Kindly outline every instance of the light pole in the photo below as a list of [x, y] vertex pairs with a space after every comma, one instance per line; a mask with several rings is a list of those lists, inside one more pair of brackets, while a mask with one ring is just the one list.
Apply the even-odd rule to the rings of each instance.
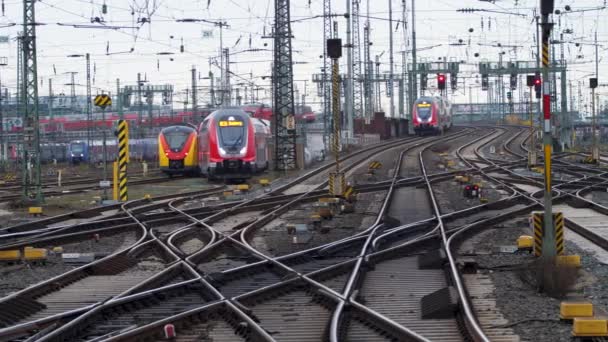
[[[87, 116], [87, 145], [90, 147], [92, 143], [91, 136], [91, 123], [92, 119], [91, 92], [91, 83], [90, 60], [90, 54], [86, 53], [85, 55], [81, 54], [73, 54], [66, 56], [69, 58], [80, 58], [84, 57], [86, 61], [86, 88], [87, 98], [86, 102]], [[71, 87], [74, 87], [73, 83]], [[91, 158], [88, 159], [91, 160]]]
[[596, 103], [596, 99], [595, 90], [598, 85], [598, 81], [597, 77], [593, 77], [595, 78], [590, 78], [591, 98], [592, 97], [591, 101], [592, 107], [592, 150], [591, 157], [593, 163], [599, 163], [600, 159], [600, 156], [597, 135], [597, 124]]

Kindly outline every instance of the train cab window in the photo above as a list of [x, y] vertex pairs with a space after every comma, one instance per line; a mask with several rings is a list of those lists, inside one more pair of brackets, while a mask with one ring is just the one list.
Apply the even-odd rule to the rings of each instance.
[[222, 118], [218, 121], [220, 141], [223, 146], [229, 146], [233, 148], [240, 147], [246, 142], [245, 135], [246, 131], [245, 122], [239, 117], [228, 116]]
[[418, 116], [421, 119], [428, 119], [431, 115], [431, 110], [432, 106], [431, 103], [423, 102], [416, 104]]
[[164, 136], [168, 146], [171, 150], [176, 152], [182, 150], [187, 142], [190, 135], [193, 131], [191, 128], [185, 127], [172, 127], [169, 129], [164, 129], [162, 132]]

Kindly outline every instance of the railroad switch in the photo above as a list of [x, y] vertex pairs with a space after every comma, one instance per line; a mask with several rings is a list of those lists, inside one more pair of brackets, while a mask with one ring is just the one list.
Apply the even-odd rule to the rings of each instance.
[[447, 255], [443, 249], [436, 249], [425, 252], [425, 254], [418, 255], [417, 264], [419, 269], [440, 269], [446, 264], [447, 260]]
[[44, 263], [46, 261], [47, 257], [47, 250], [43, 248], [42, 248], [25, 247], [24, 252], [24, 260], [30, 262], [40, 262]]
[[454, 177], [455, 181], [456, 181], [462, 184], [469, 183], [470, 179], [470, 177], [462, 175], [459, 175]]
[[577, 317], [592, 317], [594, 312], [593, 309], [593, 304], [590, 302], [570, 301], [560, 302], [560, 319], [565, 320], [571, 320]]
[[521, 235], [517, 240], [517, 247], [519, 251], [525, 251], [532, 252], [532, 251], [534, 247], [534, 239], [532, 236], [526, 235]]
[[270, 184], [270, 183], [269, 179], [266, 179], [264, 178], [259, 180], [259, 184], [264, 187], [269, 186]]
[[317, 229], [321, 228], [322, 222], [322, 218], [320, 215], [316, 214], [313, 215], [312, 214], [310, 218], [314, 228]]
[[144, 201], [145, 200], [151, 201], [152, 197], [150, 194], [145, 194], [143, 197]]
[[458, 309], [459, 297], [458, 292], [452, 285], [423, 296], [420, 301], [421, 307], [421, 315], [422, 319], [445, 319], [454, 317]]
[[242, 192], [246, 192], [250, 189], [248, 184], [239, 184], [235, 186], [235, 189], [240, 191]]
[[586, 317], [576, 317], [573, 321], [573, 326], [572, 335], [575, 337], [603, 337], [608, 336], [608, 321], [606, 318]]
[[20, 261], [21, 257], [21, 251], [19, 250], [3, 250], [5, 251], [0, 251], [0, 262], [9, 263], [17, 262]]
[[353, 213], [355, 212], [355, 208], [353, 204], [351, 203], [346, 202], [341, 205], [340, 208], [341, 213], [347, 214], [348, 213]]
[[556, 261], [558, 265], [574, 267], [579, 268], [581, 267], [581, 259], [580, 255], [561, 255], [557, 256]]
[[29, 207], [28, 209], [28, 213], [33, 216], [42, 216], [43, 212], [43, 211], [42, 207]]
[[458, 261], [458, 264], [462, 274], [476, 274], [478, 270], [478, 264], [476, 260], [471, 258], [465, 258]]
[[343, 194], [344, 199], [349, 202], [355, 202], [357, 198], [357, 194], [353, 186], [349, 185], [348, 185], [345, 190]]
[[581, 163], [586, 164], [597, 164], [597, 159], [596, 159], [591, 156], [588, 156], [581, 160]]

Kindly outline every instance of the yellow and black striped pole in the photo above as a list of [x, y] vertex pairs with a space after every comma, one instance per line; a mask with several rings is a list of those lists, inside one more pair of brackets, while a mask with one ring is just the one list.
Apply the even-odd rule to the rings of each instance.
[[129, 133], [128, 122], [125, 120], [119, 120], [117, 133], [118, 139], [118, 185], [119, 201], [128, 201], [127, 175], [127, 167], [129, 160]]
[[342, 46], [341, 39], [337, 38], [333, 38], [326, 41], [327, 53], [332, 61], [332, 107], [333, 121], [333, 135], [331, 141], [331, 145], [332, 151], [335, 157], [335, 163], [336, 165], [335, 172], [329, 174], [329, 191], [332, 196], [344, 196], [345, 186], [345, 180], [344, 175], [341, 171], [339, 154], [340, 150], [340, 124], [341, 120], [340, 109], [340, 90], [341, 88], [339, 70], [339, 59], [342, 55]]
[[543, 257], [552, 260], [556, 258], [556, 240], [553, 222], [552, 208], [551, 173], [552, 140], [551, 129], [551, 100], [549, 78], [549, 73], [550, 51], [549, 45], [551, 32], [553, 23], [549, 22], [549, 16], [553, 11], [553, 0], [541, 0], [542, 55], [542, 70], [543, 112], [544, 115], [543, 126], [544, 175], [544, 230], [542, 252]]

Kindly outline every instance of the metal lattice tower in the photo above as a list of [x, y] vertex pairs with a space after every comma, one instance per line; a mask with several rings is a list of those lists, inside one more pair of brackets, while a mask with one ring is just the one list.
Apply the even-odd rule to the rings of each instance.
[[361, 68], [360, 29], [359, 24], [360, 0], [352, 0], [352, 29], [353, 37], [352, 35], [353, 63], [353, 79], [352, 81], [353, 85], [354, 117], [357, 118], [361, 118], [363, 113], [363, 96], [362, 81], [363, 77]]
[[365, 109], [365, 118], [368, 123], [373, 115], [374, 108], [373, 91], [371, 80], [373, 76], [373, 62], [371, 61], [370, 36], [370, 32], [369, 19], [364, 26], [364, 44], [365, 68], [364, 87]]
[[[92, 146], [91, 129], [91, 125], [93, 124], [92, 111], [92, 105], [91, 100], [92, 102], [91, 85], [91, 77], [90, 54], [87, 52], [85, 56], [86, 60], [86, 86], [87, 98], [86, 102], [87, 118], [87, 138], [88, 146]], [[72, 78], [72, 89], [76, 89], [75, 88], [74, 80]], [[73, 90], [74, 94], [72, 99], [76, 98], [75, 94], [75, 90]]]
[[[34, 5], [36, 0], [24, 0], [23, 5], [23, 22], [24, 30], [22, 38], [23, 68], [23, 84], [22, 91], [23, 117], [23, 156], [22, 160], [23, 170], [22, 182], [24, 200], [33, 200], [37, 202], [43, 202], [43, 197], [41, 187], [40, 150], [39, 118], [38, 107], [37, 57], [36, 56], [36, 35], [35, 10]], [[27, 168], [29, 164], [31, 168]]]
[[21, 104], [22, 99], [23, 79], [23, 46], [22, 41], [23, 33], [18, 31], [17, 40], [17, 81], [16, 100], [18, 107], [18, 109]]
[[[331, 116], [328, 114], [331, 113], [331, 86], [328, 81], [330, 62], [328, 57], [326, 43], [323, 44], [324, 49], [323, 58], [323, 78], [324, 82], [322, 84], [324, 112], [323, 118], [324, 122], [324, 146], [325, 150], [328, 150], [329, 141], [329, 134], [331, 127]], [[331, 5], [331, 0], [323, 0], [323, 34], [324, 32], [323, 42], [325, 42], [332, 37]]]
[[292, 38], [290, 20], [290, 0], [275, 0], [274, 54], [273, 72], [274, 108], [275, 160], [275, 169], [281, 170], [296, 169], [296, 137], [294, 111], [294, 101], [292, 51]]

